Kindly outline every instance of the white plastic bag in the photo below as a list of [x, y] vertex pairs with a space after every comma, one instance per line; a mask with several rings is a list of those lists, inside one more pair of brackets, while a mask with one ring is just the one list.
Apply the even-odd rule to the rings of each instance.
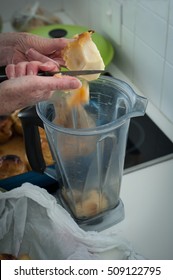
[[44, 9], [37, 0], [35, 3], [30, 4], [26, 6], [21, 10], [19, 11], [15, 11], [14, 15], [12, 17], [11, 22], [14, 29], [21, 32], [28, 32], [31, 30], [40, 26], [43, 26], [48, 25], [57, 24], [61, 23], [60, 19], [54, 13]]
[[71, 217], [69, 213], [56, 202], [56, 199], [45, 190], [33, 185], [29, 183], [25, 183], [20, 187], [12, 190], [8, 192], [0, 193], [0, 253], [9, 253], [15, 256], [18, 256], [24, 254], [28, 254], [31, 259], [58, 259], [131, 259], [140, 259], [141, 257], [136, 254], [129, 243], [118, 235], [116, 232], [112, 233], [96, 232], [86, 232], [79, 227]]

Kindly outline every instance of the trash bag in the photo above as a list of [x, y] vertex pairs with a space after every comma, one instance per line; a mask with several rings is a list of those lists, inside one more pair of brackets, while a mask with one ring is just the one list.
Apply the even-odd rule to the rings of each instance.
[[81, 229], [66, 210], [62, 206], [58, 204], [56, 198], [48, 193], [46, 190], [26, 182], [20, 187], [7, 192], [0, 192], [0, 254], [2, 253], [11, 254], [17, 257], [26, 253], [32, 260], [53, 260], [78, 259], [82, 260], [101, 259], [140, 259], [143, 258], [135, 252], [129, 242], [118, 235], [116, 231], [112, 232], [107, 232], [85, 231]]

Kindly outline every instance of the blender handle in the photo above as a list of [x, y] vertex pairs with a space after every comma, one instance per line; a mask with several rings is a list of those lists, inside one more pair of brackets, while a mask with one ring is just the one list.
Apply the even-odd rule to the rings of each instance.
[[35, 105], [31, 107], [28, 107], [22, 110], [18, 113], [18, 117], [20, 118], [22, 124], [24, 135], [25, 148], [28, 160], [30, 165], [33, 170], [40, 173], [44, 173], [44, 172], [46, 168], [46, 164], [43, 155], [41, 145], [40, 136], [39, 132], [38, 127], [39, 126], [43, 128], [43, 123], [42, 121], [37, 114]]

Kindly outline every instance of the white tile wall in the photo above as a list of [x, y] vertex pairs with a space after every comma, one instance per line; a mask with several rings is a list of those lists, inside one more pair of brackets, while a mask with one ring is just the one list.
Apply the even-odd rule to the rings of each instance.
[[115, 39], [118, 44], [120, 44], [120, 40], [121, 34], [120, 35], [121, 25], [121, 2], [118, 0], [90, 0], [80, 1], [82, 0], [74, 0], [72, 1], [64, 0], [64, 8], [67, 14], [73, 19], [74, 23], [84, 25], [96, 31], [101, 33], [109, 38], [110, 40]]
[[153, 12], [159, 16], [166, 20], [168, 16], [168, 8], [167, 8], [169, 4], [169, 0], [139, 0], [138, 3], [139, 3]]
[[167, 45], [166, 60], [173, 65], [173, 24], [172, 26], [170, 25], [169, 24], [168, 30], [168, 34]]
[[169, 15], [169, 22], [172, 26], [173, 24], [173, 1], [171, 0], [170, 3], [170, 7], [169, 12], [170, 10]]
[[[118, 51], [118, 60], [115, 55], [115, 63], [144, 93], [160, 111], [164, 115], [173, 123], [173, 45], [173, 0], [122, 0], [123, 13], [122, 30], [122, 46], [117, 48], [115, 41], [115, 47]], [[127, 43], [127, 29], [128, 31], [128, 46]]]
[[[122, 27], [121, 46], [117, 46], [115, 52], [115, 63], [122, 66], [120, 67], [123, 69], [127, 77], [133, 80], [134, 74], [134, 61], [133, 57], [134, 49], [134, 36], [132, 32], [124, 26], [122, 26]], [[124, 53], [123, 54], [123, 55], [120, 54]]]
[[104, 36], [107, 36], [107, 38], [114, 41], [114, 39], [119, 46], [121, 42], [121, 4], [119, 1], [115, 0], [106, 0], [108, 1], [102, 0], [101, 9], [102, 9], [101, 14], [100, 22], [101, 28], [101, 30]]
[[148, 9], [138, 4], [137, 6], [136, 17], [136, 25], [135, 32], [136, 36], [140, 38], [143, 41], [155, 51], [159, 53], [162, 56], [164, 56], [166, 43], [167, 27], [167, 22]]
[[132, 0], [130, 1], [125, 1], [127, 2], [123, 5], [123, 9], [122, 20], [123, 26], [124, 26], [131, 31], [134, 32], [135, 28], [136, 14], [136, 0]]
[[169, 64], [166, 62], [164, 75], [163, 88], [163, 94], [164, 92], [162, 99], [161, 105], [161, 109], [170, 120], [173, 120], [173, 65]]
[[141, 88], [145, 95], [158, 107], [159, 107], [161, 98], [162, 88], [162, 81], [164, 66], [164, 59], [155, 51], [146, 44], [140, 39], [136, 37], [135, 41], [134, 52], [135, 52], [134, 59], [133, 64], [134, 62], [134, 80], [133, 78], [134, 83], [139, 87], [137, 88]]
[[84, 25], [82, 26], [88, 25], [89, 19], [89, 2], [91, 1], [87, 0], [83, 1], [79, 0], [74, 0], [68, 1], [70, 0], [64, 0], [63, 3], [63, 7], [67, 14], [71, 17], [74, 22], [74, 23]]
[[92, 29], [93, 29], [97, 32], [101, 32], [102, 25], [100, 24], [100, 20], [102, 16], [102, 8], [101, 1], [99, 0], [94, 0], [91, 5], [90, 1], [91, 2], [90, 0], [86, 1], [89, 2], [89, 17], [88, 26]]

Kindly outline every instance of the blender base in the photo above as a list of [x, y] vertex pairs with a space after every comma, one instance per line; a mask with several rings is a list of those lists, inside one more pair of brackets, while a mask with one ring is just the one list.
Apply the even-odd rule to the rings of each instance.
[[96, 217], [83, 221], [76, 219], [75, 220], [79, 227], [86, 231], [101, 231], [106, 229], [120, 222], [124, 219], [125, 216], [124, 205], [121, 199], [120, 198], [118, 205], [114, 208]]

